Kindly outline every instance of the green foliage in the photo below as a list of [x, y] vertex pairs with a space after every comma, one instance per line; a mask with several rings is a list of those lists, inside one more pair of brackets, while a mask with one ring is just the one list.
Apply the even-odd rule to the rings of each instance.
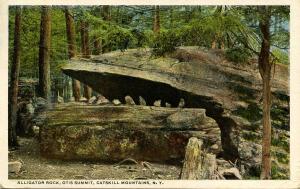
[[130, 47], [133, 47], [135, 43], [135, 39], [129, 30], [123, 28], [117, 27], [115, 27], [107, 33], [103, 40], [103, 47], [109, 47], [109, 49], [114, 50], [115, 50], [119, 49], [123, 51]]
[[[22, 45], [21, 58], [21, 69], [20, 76], [34, 78], [38, 78], [39, 41], [40, 23], [40, 7], [34, 6], [23, 6], [22, 17], [21, 44]], [[61, 9], [57, 7], [53, 7], [51, 10], [52, 21], [51, 28], [52, 26], [51, 36], [50, 63], [51, 77], [55, 77], [62, 74], [60, 70], [60, 65], [62, 61], [67, 59], [67, 45], [66, 38], [65, 21], [64, 14]], [[9, 25], [10, 37], [13, 36], [14, 16], [12, 10], [10, 13]], [[13, 49], [13, 38], [10, 38], [9, 43], [9, 53], [11, 56]]]
[[275, 146], [280, 147], [286, 151], [289, 152], [289, 141], [285, 138], [281, 137], [277, 138], [272, 137], [271, 142], [272, 146]]
[[154, 36], [152, 47], [152, 54], [156, 56], [164, 56], [165, 54], [173, 52], [180, 43], [179, 43], [180, 41], [179, 34], [172, 30], [160, 30], [162, 31], [158, 34]]
[[279, 151], [274, 151], [276, 152], [271, 152], [272, 155], [275, 156], [279, 163], [288, 164], [289, 162], [289, 158], [287, 154], [283, 152]]
[[[92, 53], [94, 41], [99, 39], [102, 43], [102, 47], [108, 51], [129, 48], [152, 47], [154, 56], [162, 56], [175, 50], [177, 46], [198, 46], [206, 48], [210, 48], [213, 41], [217, 43], [219, 49], [222, 43], [229, 48], [226, 52], [227, 58], [232, 61], [241, 63], [246, 62], [250, 55], [249, 51], [244, 47], [245, 45], [257, 51], [260, 44], [258, 26], [258, 16], [254, 7], [222, 6], [160, 6], [160, 35], [154, 35], [153, 30], [153, 6], [111, 6], [111, 20], [103, 20], [102, 15], [102, 6], [76, 6], [69, 8], [77, 25], [76, 35], [77, 50], [79, 54], [81, 44], [79, 28], [79, 21], [84, 19], [89, 25], [89, 45]], [[20, 75], [27, 77], [38, 77], [38, 64], [40, 21], [40, 6], [23, 6], [21, 42], [22, 46], [21, 61], [21, 70]], [[51, 77], [61, 77], [60, 67], [63, 61], [67, 59], [67, 46], [65, 16], [63, 11], [65, 7], [57, 6], [52, 6], [51, 11], [52, 18], [51, 51], [50, 66], [51, 64]], [[288, 64], [289, 58], [287, 51], [278, 50], [281, 48], [289, 49], [289, 27], [288, 29], [289, 10], [287, 6], [279, 6], [277, 7], [272, 7], [273, 11], [274, 28], [271, 28], [272, 34], [272, 38], [271, 43], [275, 45], [278, 49], [273, 48], [272, 52], [278, 61], [277, 63]], [[13, 47], [14, 7], [10, 7], [9, 14], [9, 62], [11, 62]]]
[[271, 170], [271, 175], [272, 179], [288, 179], [287, 172], [287, 170], [280, 167], [274, 163], [272, 163]]
[[244, 131], [242, 137], [243, 135], [243, 138], [249, 141], [258, 142], [261, 140], [261, 136], [256, 132], [248, 131]]
[[247, 49], [241, 46], [238, 47], [230, 48], [225, 51], [225, 55], [228, 60], [236, 63], [240, 63], [242, 64], [248, 62], [248, 61], [251, 56], [251, 52]]
[[284, 52], [284, 51], [277, 48], [273, 50], [272, 53], [274, 55], [275, 59], [274, 58], [275, 63], [281, 64], [285, 64], [288, 65], [289, 63], [289, 57], [287, 52]]
[[236, 115], [238, 115], [244, 118], [245, 118], [251, 122], [259, 121], [262, 117], [262, 111], [260, 107], [255, 103], [250, 103], [252, 104], [249, 104], [247, 108], [239, 107], [233, 112]]

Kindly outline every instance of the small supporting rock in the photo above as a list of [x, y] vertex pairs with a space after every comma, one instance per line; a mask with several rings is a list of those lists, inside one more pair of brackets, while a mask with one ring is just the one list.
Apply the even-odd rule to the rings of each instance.
[[114, 99], [112, 102], [115, 106], [116, 104], [116, 106], [121, 105], [121, 103], [118, 99]]
[[143, 97], [139, 96], [139, 105], [146, 106], [147, 105], [145, 99]]
[[82, 102], [87, 102], [87, 98], [83, 97], [81, 97], [79, 101]]
[[186, 147], [186, 151], [185, 156], [183, 167], [181, 173], [181, 179], [188, 180], [195, 180], [200, 179], [199, 176], [200, 170], [201, 172], [202, 153], [201, 149], [203, 142], [200, 140], [194, 137], [191, 137]]
[[171, 107], [171, 104], [167, 102], [165, 104], [166, 107]]
[[185, 100], [182, 98], [181, 97], [179, 104], [178, 103], [178, 108], [183, 108], [185, 105]]
[[153, 105], [156, 107], [161, 107], [161, 100], [156, 100]]
[[135, 103], [133, 99], [131, 99], [133, 98], [129, 96], [125, 96], [125, 101], [127, 105], [135, 105]]
[[57, 103], [63, 103], [64, 101], [63, 97], [59, 96], [57, 98]]
[[97, 97], [96, 96], [92, 96], [94, 97], [91, 97], [88, 101], [89, 104], [93, 104], [97, 101]]
[[96, 104], [98, 105], [102, 105], [109, 104], [110, 103], [108, 99], [106, 99], [103, 95], [99, 95], [98, 97], [97, 95], [97, 99]]

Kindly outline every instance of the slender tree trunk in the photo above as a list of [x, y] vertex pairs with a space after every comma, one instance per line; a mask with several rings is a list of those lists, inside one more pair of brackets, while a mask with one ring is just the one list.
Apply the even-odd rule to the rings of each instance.
[[155, 34], [159, 34], [160, 30], [160, 10], [158, 5], [156, 5], [155, 8], [154, 15], [153, 30]]
[[86, 41], [85, 34], [85, 30], [86, 30], [85, 26], [85, 22], [81, 20], [80, 23], [80, 27], [81, 43], [81, 53], [82, 57], [85, 57], [86, 55], [86, 43], [85, 39]]
[[221, 44], [221, 49], [224, 50], [225, 48], [225, 43], [222, 39]]
[[[85, 21], [81, 21], [81, 45], [82, 55], [84, 58], [88, 58], [90, 57], [89, 40], [88, 25]], [[84, 90], [83, 94], [86, 99], [89, 100], [91, 98], [92, 90], [90, 87], [84, 84]]]
[[217, 46], [216, 40], [214, 39], [211, 46], [212, 49], [216, 49], [216, 44]]
[[42, 6], [41, 18], [40, 35], [39, 57], [39, 95], [44, 98], [48, 100], [50, 100], [50, 64], [49, 62], [50, 58], [50, 54], [51, 34], [51, 11], [50, 7], [44, 6]]
[[169, 14], [170, 14], [169, 18], [170, 22], [170, 28], [173, 28], [174, 22], [174, 14], [173, 7], [170, 7]]
[[117, 6], [116, 17], [115, 16], [115, 21], [117, 24], [121, 24], [119, 19], [120, 17], [120, 6]]
[[105, 21], [110, 21], [111, 19], [111, 10], [109, 9], [111, 9], [109, 5], [103, 5], [102, 8], [102, 16]]
[[271, 65], [269, 61], [270, 45], [270, 18], [271, 20], [270, 8], [264, 6], [259, 8], [261, 18], [259, 24], [260, 29], [263, 36], [260, 54], [259, 55], [259, 69], [263, 84], [263, 128], [262, 151], [262, 164], [261, 179], [271, 179], [271, 159], [270, 155], [271, 141], [271, 120], [270, 116], [271, 102]]
[[[65, 11], [66, 27], [68, 46], [68, 55], [70, 59], [76, 56], [76, 52], [75, 33], [75, 27], [74, 20], [68, 8], [66, 6]], [[72, 79], [72, 88], [75, 101], [79, 101], [80, 99], [80, 83], [78, 80], [74, 79]]]
[[[101, 11], [102, 9], [101, 14], [101, 15], [104, 21], [111, 21], [111, 15], [110, 6], [108, 5], [103, 5]], [[104, 47], [103, 45], [102, 52], [105, 53], [111, 51], [111, 47], [105, 45]]]
[[100, 55], [102, 52], [102, 40], [98, 38], [95, 37], [94, 40], [94, 45], [95, 55]]
[[16, 6], [15, 24], [14, 33], [14, 50], [13, 59], [11, 67], [10, 83], [9, 94], [9, 130], [8, 128], [9, 134], [8, 138], [9, 142], [9, 148], [18, 146], [18, 144], [16, 130], [17, 119], [18, 103], [17, 99], [18, 95], [18, 89], [19, 77], [20, 65], [21, 43], [20, 39], [21, 27], [21, 8], [20, 6]]
[[89, 58], [90, 58], [90, 54], [89, 39], [89, 25], [86, 21], [84, 25], [85, 25], [84, 29], [85, 27], [84, 31], [84, 35], [85, 49], [84, 57]]

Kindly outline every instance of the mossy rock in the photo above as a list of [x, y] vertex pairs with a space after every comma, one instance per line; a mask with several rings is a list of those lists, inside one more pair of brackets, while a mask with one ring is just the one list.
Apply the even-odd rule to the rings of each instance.
[[[49, 158], [72, 160], [96, 160], [108, 162], [115, 161], [119, 161], [130, 157], [139, 160], [155, 161], [159, 162], [174, 161], [178, 162], [184, 158], [185, 151], [185, 147], [190, 137], [196, 137], [204, 141], [205, 144], [217, 144], [220, 146], [221, 137], [220, 130], [216, 122], [212, 119], [206, 116], [204, 109], [187, 109], [154, 107], [142, 106], [109, 106], [81, 105], [74, 103], [58, 105], [46, 112], [47, 118], [45, 125], [40, 128], [40, 146], [42, 156]], [[190, 127], [186, 128], [184, 121], [190, 120], [180, 120], [177, 125], [174, 118], [172, 123], [167, 121], [175, 115], [179, 117], [181, 114], [185, 115], [190, 114], [200, 118], [187, 123]], [[175, 128], [169, 124], [176, 124]], [[209, 145], [206, 150], [210, 151]], [[218, 151], [213, 152], [218, 154]]]

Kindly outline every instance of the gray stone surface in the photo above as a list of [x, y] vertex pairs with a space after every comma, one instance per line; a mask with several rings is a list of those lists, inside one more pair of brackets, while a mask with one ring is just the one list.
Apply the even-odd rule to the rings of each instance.
[[[57, 105], [45, 113], [47, 116], [45, 123], [40, 129], [41, 143], [40, 142], [41, 154], [45, 157], [51, 158], [66, 159], [98, 160], [107, 161], [119, 161], [130, 157], [139, 160], [155, 161], [159, 162], [172, 161], [179, 161], [183, 159], [187, 142], [190, 137], [196, 137], [202, 140], [206, 143], [213, 143], [220, 142], [220, 130], [216, 123], [211, 121], [213, 119], [204, 116], [201, 123], [194, 122], [195, 126], [190, 123], [191, 129], [170, 128], [167, 124], [167, 120], [170, 115], [175, 114], [179, 115], [185, 112], [199, 112], [198, 116], [205, 112], [201, 109], [190, 109], [184, 110], [180, 109], [158, 107], [140, 106], [99, 106], [93, 105], [85, 106], [78, 103], [66, 103]], [[63, 116], [60, 112], [64, 112]]]

